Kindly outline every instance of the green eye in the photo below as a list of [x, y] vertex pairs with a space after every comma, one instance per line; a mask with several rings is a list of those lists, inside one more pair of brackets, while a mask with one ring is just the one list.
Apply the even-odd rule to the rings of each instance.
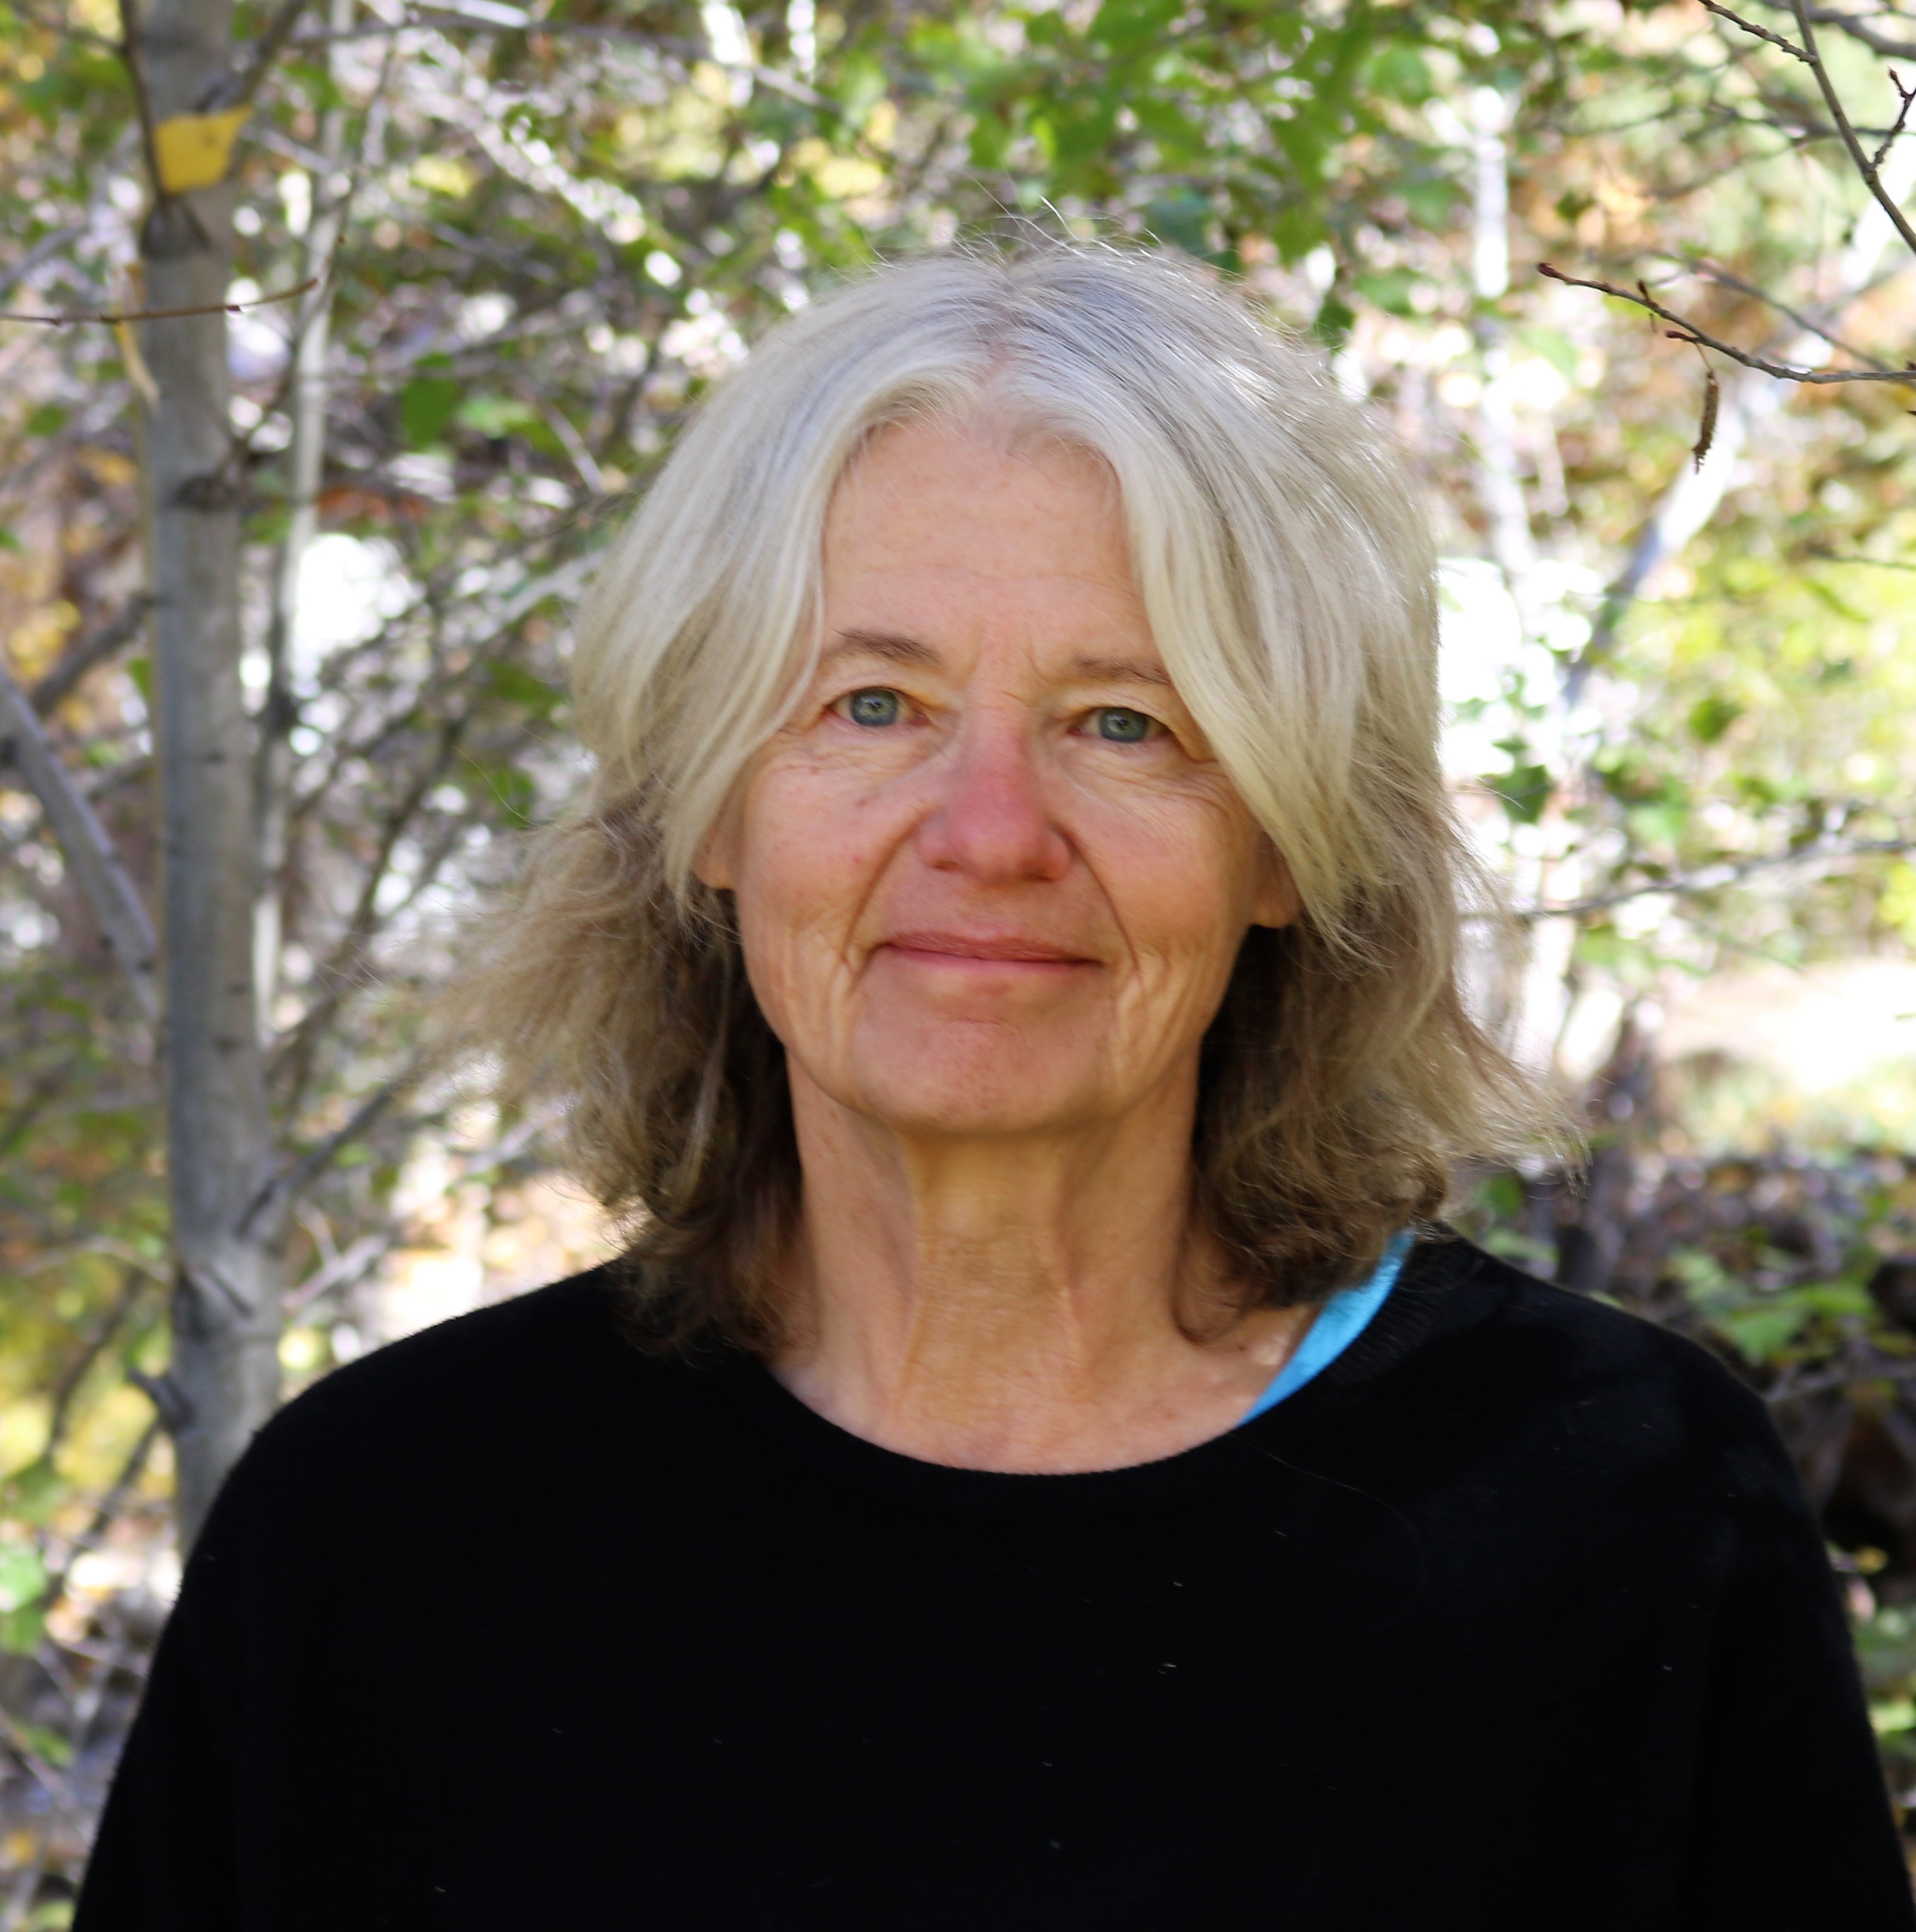
[[1109, 742], [1135, 744], [1147, 740], [1151, 734], [1153, 722], [1146, 713], [1125, 707], [1106, 706], [1094, 713], [1096, 734]]
[[859, 691], [851, 694], [846, 704], [845, 712], [850, 721], [862, 726], [877, 728], [888, 726], [898, 722], [901, 712], [901, 701], [897, 692], [880, 687]]

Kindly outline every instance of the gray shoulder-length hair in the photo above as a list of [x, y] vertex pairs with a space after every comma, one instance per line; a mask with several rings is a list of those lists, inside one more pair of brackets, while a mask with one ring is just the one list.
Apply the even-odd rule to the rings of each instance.
[[1459, 1159], [1507, 1154], [1549, 1118], [1549, 1104], [1495, 1043], [1464, 993], [1463, 917], [1495, 907], [1453, 812], [1438, 763], [1434, 555], [1428, 520], [1388, 442], [1303, 350], [1276, 336], [1198, 272], [1144, 254], [1050, 244], [1009, 262], [952, 254], [883, 269], [778, 325], [698, 414], [609, 555], [580, 614], [575, 714], [595, 768], [583, 800], [536, 844], [521, 889], [468, 980], [459, 1006], [496, 1057], [508, 1091], [560, 1097], [575, 1172], [622, 1222], [638, 1292], [662, 1334], [717, 1330], [750, 1347], [775, 1347], [784, 1333], [779, 1283], [802, 1186], [783, 1056], [748, 988], [729, 900], [696, 881], [692, 860], [743, 771], [806, 684], [819, 644], [822, 532], [835, 484], [874, 433], [898, 422], [970, 418], [1079, 446], [1108, 464], [1121, 490], [1136, 580], [1168, 670], [1244, 800], [1289, 865], [1303, 906], [1294, 926], [1250, 932], [1204, 1043], [1193, 1151], [1195, 1208], [1228, 1254], [1246, 1306], [1318, 1300], [1373, 1262], [1393, 1232], [1435, 1214]]

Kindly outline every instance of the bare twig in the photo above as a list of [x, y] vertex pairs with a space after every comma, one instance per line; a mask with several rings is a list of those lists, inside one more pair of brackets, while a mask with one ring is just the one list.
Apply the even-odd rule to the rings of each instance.
[[[471, 719], [460, 713], [442, 724], [432, 754], [415, 773], [410, 784], [379, 822], [376, 848], [362, 879], [360, 895], [341, 935], [318, 974], [325, 988], [282, 1041], [269, 1069], [269, 1077], [283, 1082], [288, 1111], [295, 1108], [304, 1092], [318, 1042], [337, 1011], [352, 976], [364, 970], [374, 939], [397, 908], [382, 912], [379, 903], [380, 892], [400, 843], [430, 791], [444, 778]], [[248, 1210], [249, 1221], [259, 1204]]]
[[1582, 918], [1642, 898], [1657, 896], [1694, 897], [1717, 891], [1762, 872], [1801, 864], [1832, 863], [1855, 858], [1916, 852], [1916, 838], [1897, 838], [1840, 844], [1820, 842], [1792, 851], [1704, 868], [1694, 873], [1648, 883], [1575, 901], [1521, 908], [1513, 916], [1524, 922], [1555, 917]]
[[82, 1345], [54, 1388], [43, 1455], [49, 1460], [64, 1442], [73, 1404], [88, 1372], [150, 1288], [151, 1278], [143, 1268], [132, 1266], [125, 1270], [119, 1294]]
[[174, 1433], [184, 1428], [193, 1419], [193, 1407], [178, 1385], [165, 1370], [152, 1376], [131, 1365], [127, 1370], [127, 1380], [147, 1396], [156, 1411], [154, 1425]]
[[1916, 88], [1906, 88], [1900, 78], [1894, 69], [1890, 69], [1888, 75], [1898, 95], [1900, 104], [1897, 118], [1870, 159], [1873, 169], [1880, 170], [1892, 144], [1903, 133], [1913, 104], [1916, 104]]
[[79, 639], [67, 649], [50, 671], [33, 687], [29, 700], [37, 716], [48, 717], [96, 667], [106, 661], [136, 635], [151, 604], [151, 596], [142, 592], [132, 596], [115, 616], [90, 634]]
[[88, 312], [52, 314], [0, 310], [0, 320], [56, 327], [86, 324], [102, 324], [111, 326], [214, 314], [235, 314], [292, 299], [316, 286], [318, 278], [312, 278], [295, 286], [247, 301], [120, 313]]
[[1916, 40], [1897, 40], [1884, 34], [1854, 15], [1839, 9], [1819, 7], [1807, 8], [1807, 17], [1817, 25], [1836, 28], [1880, 56], [1916, 60]]
[[1672, 339], [1720, 352], [1743, 366], [1780, 379], [1807, 384], [1831, 384], [1856, 382], [1884, 382], [1916, 385], [1916, 365], [1901, 370], [1826, 370], [1801, 369], [1759, 357], [1708, 334], [1686, 317], [1658, 303], [1641, 284], [1633, 291], [1607, 282], [1568, 275], [1547, 263], [1539, 263], [1537, 273], [1567, 285], [1589, 289], [1645, 309], [1672, 326]]
[[202, 112], [239, 106], [251, 101], [271, 64], [286, 42], [304, 8], [307, 0], [285, 0], [259, 35], [250, 44], [246, 64], [211, 91], [201, 104]]
[[1667, 259], [1681, 261], [1693, 272], [1716, 285], [1735, 291], [1765, 304], [1800, 328], [1873, 368], [1886, 371], [1888, 366], [1878, 358], [1837, 336], [1813, 320], [1756, 285], [1746, 280], [1714, 262], [1672, 256]]
[[116, 50], [127, 71], [134, 98], [148, 178], [156, 196], [164, 199], [156, 134], [156, 119], [147, 80], [139, 35], [136, 0], [118, 0], [122, 38]]
[[[97, 1506], [87, 1527], [68, 1546], [62, 1569], [48, 1582], [39, 1600], [43, 1608], [58, 1602], [66, 1592], [75, 1562], [82, 1555], [97, 1547], [127, 1502], [138, 1482], [163, 1426], [161, 1413], [151, 1418]], [[154, 1400], [154, 1380], [130, 1370], [128, 1378]]]
[[3, 299], [45, 262], [55, 256], [85, 232], [85, 224], [73, 223], [51, 231], [33, 245], [17, 263], [0, 275], [0, 299]]
[[148, 1021], [157, 1019], [159, 1008], [154, 969], [157, 945], [152, 922], [136, 888], [122, 866], [105, 827], [47, 739], [30, 702], [4, 664], [0, 664], [0, 746], [9, 752], [41, 804], [71, 871], [79, 882], [109, 944], [127, 973], [136, 1001]]
[[1846, 554], [1832, 551], [1813, 550], [1810, 554], [1825, 561], [1903, 571], [1916, 571], [1916, 562], [1876, 558], [1855, 554]]
[[364, 1277], [406, 1239], [407, 1230], [402, 1225], [392, 1225], [364, 1235], [304, 1277], [286, 1298], [285, 1310], [289, 1319], [324, 1294], [335, 1290], [349, 1289]]
[[425, 1070], [425, 1056], [419, 1054], [399, 1074], [369, 1094], [343, 1125], [325, 1137], [271, 1180], [253, 1199], [241, 1223], [242, 1234], [253, 1228], [268, 1210], [274, 1213], [299, 1195], [325, 1171], [350, 1144], [361, 1137], [391, 1102], [417, 1083]]
[[1701, 0], [1702, 5], [1712, 15], [1727, 21], [1740, 29], [1806, 63], [1813, 62], [1812, 55], [1788, 40], [1742, 16], [1714, 0]]
[[52, 1069], [43, 1070], [29, 1084], [27, 1090], [0, 1124], [0, 1158], [11, 1154], [48, 1105], [58, 1095], [80, 1061], [75, 1054]]
[[1900, 1359], [1872, 1348], [1860, 1360], [1856, 1356], [1826, 1371], [1798, 1378], [1787, 1370], [1762, 1396], [1766, 1402], [1779, 1404], [1865, 1382], [1908, 1383], [1916, 1380], [1916, 1362]]
[[1878, 168], [1864, 152], [1818, 51], [1814, 32], [1804, 0], [1793, 0], [1793, 8], [1811, 67], [1828, 109], [1849, 153], [1869, 190], [1912, 254], [1916, 255], [1916, 230], [1882, 184]]

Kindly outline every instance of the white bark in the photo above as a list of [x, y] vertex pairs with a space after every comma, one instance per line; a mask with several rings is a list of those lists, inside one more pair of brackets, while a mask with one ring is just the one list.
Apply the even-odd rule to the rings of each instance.
[[[151, 508], [156, 735], [162, 836], [163, 1055], [175, 1278], [172, 1361], [161, 1388], [162, 1412], [175, 1444], [181, 1541], [191, 1541], [225, 1473], [277, 1403], [282, 1260], [277, 1215], [253, 1211], [271, 1179], [273, 1155], [256, 1018], [251, 938], [256, 870], [250, 725], [241, 698], [238, 574], [241, 478], [230, 434], [226, 317], [216, 313], [142, 324], [142, 350], [158, 390], [145, 429]], [[232, 186], [158, 200], [142, 234], [147, 301], [157, 309], [223, 301], [231, 270]], [[229, 69], [232, 0], [153, 0], [139, 35], [155, 118], [202, 109]]]
[[1486, 519], [1490, 548], [1512, 599], [1526, 644], [1541, 634], [1542, 613], [1536, 587], [1537, 552], [1518, 463], [1516, 407], [1506, 323], [1494, 307], [1508, 292], [1509, 277], [1507, 132], [1514, 104], [1494, 88], [1473, 89], [1460, 113], [1441, 101], [1432, 104], [1429, 118], [1441, 136], [1469, 153], [1471, 182], [1471, 280], [1477, 307], [1473, 324], [1483, 382], [1476, 433], [1477, 494]]

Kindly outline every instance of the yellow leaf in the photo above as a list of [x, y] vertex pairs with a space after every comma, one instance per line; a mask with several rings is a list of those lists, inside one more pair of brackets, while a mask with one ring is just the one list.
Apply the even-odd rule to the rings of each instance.
[[242, 106], [211, 114], [186, 114], [172, 116], [157, 123], [154, 131], [155, 157], [162, 191], [171, 196], [215, 185], [225, 177], [238, 132], [250, 116], [250, 107]]
[[421, 158], [413, 166], [413, 178], [430, 190], [457, 200], [469, 194], [475, 179], [471, 170], [457, 158], [431, 154]]

